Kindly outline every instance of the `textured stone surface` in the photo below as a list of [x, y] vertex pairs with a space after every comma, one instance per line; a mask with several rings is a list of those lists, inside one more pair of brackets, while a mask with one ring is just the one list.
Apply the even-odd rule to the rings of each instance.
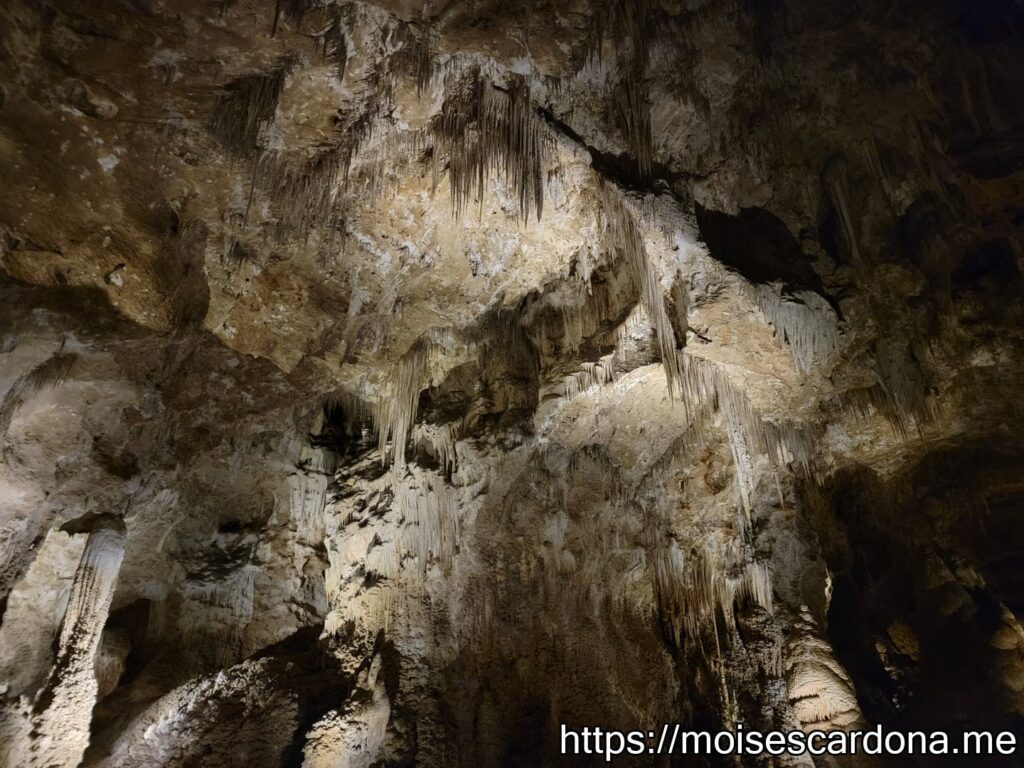
[[[677, 720], [694, 727], [1018, 728], [1024, 706], [1022, 394], [1021, 230], [1024, 225], [1024, 15], [1017, 3], [688, 0], [491, 0], [12, 2], [0, 11], [0, 754], [5, 765], [443, 766], [558, 765], [558, 724], [646, 729]], [[108, 596], [79, 586], [92, 539], [113, 520], [125, 529]], [[64, 637], [84, 609], [91, 618], [80, 643]]]

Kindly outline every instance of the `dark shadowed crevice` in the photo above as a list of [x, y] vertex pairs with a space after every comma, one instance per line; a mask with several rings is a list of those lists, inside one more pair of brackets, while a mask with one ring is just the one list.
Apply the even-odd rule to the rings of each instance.
[[752, 282], [761, 284], [781, 282], [787, 291], [806, 290], [815, 292], [827, 297], [821, 280], [788, 228], [777, 216], [762, 208], [743, 208], [735, 215], [706, 208], [697, 203], [695, 209], [700, 234], [714, 258]]

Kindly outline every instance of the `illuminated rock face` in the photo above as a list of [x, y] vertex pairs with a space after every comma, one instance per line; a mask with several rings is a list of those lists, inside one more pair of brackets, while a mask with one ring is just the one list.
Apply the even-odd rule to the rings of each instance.
[[108, 615], [125, 547], [125, 530], [120, 518], [106, 518], [98, 521], [90, 532], [72, 582], [68, 601], [57, 639], [54, 661], [49, 677], [32, 703], [28, 737], [23, 735], [10, 747], [17, 764], [32, 766], [75, 765], [81, 761], [88, 743], [88, 732], [98, 687], [94, 662]]
[[1015, 728], [1024, 709], [1024, 524], [1021, 230], [1024, 226], [1024, 106], [1019, 99], [1024, 21], [1017, 3], [688, 0], [268, 2], [14, 2], [0, 9], [0, 766], [560, 766], [559, 726], [652, 730], [665, 721], [699, 729]]

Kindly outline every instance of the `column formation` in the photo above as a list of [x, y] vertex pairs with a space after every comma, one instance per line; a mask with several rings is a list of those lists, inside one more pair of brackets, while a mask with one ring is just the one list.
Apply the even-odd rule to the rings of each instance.
[[104, 625], [108, 615], [125, 548], [126, 537], [123, 523], [119, 518], [103, 517], [95, 522], [76, 572], [67, 608], [61, 625], [54, 667], [46, 684], [35, 699], [31, 715], [31, 741], [24, 765], [34, 768], [62, 766], [73, 768], [79, 764], [88, 745], [90, 721], [97, 694], [97, 683], [94, 664]]

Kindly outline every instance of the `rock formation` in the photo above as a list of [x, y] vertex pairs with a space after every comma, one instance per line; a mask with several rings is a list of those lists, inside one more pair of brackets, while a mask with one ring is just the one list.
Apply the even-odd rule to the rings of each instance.
[[[561, 756], [559, 726], [649, 730], [670, 722], [694, 729], [1010, 730], [1024, 737], [1024, 325], [1024, 279], [1024, 10], [1018, 0], [462, 0], [9, 0], [0, 14], [0, 766], [325, 768], [602, 765], [604, 755]], [[1009, 765], [1012, 757], [622, 757], [622, 765]]]

